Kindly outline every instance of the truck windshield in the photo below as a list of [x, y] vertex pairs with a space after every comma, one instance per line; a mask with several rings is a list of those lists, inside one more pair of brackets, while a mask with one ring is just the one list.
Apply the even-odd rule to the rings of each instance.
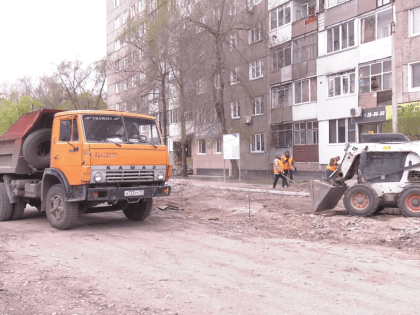
[[147, 144], [160, 145], [161, 141], [156, 122], [150, 119], [132, 117], [105, 115], [83, 115], [83, 122], [85, 137], [87, 142], [103, 142], [126, 143]]

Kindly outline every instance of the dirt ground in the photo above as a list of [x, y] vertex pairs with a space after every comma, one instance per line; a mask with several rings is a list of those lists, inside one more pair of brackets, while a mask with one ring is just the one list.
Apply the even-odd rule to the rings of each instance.
[[405, 314], [420, 312], [420, 302], [417, 295], [420, 276], [420, 219], [402, 217], [397, 209], [388, 209], [377, 215], [367, 218], [354, 217], [345, 212], [342, 203], [333, 211], [317, 214], [313, 214], [307, 191], [307, 183], [300, 183], [290, 188], [273, 190], [268, 185], [240, 183], [224, 183], [177, 179], [171, 181], [173, 189], [170, 197], [157, 199], [150, 217], [142, 222], [129, 221], [119, 212], [80, 215], [76, 226], [70, 231], [60, 231], [52, 228], [44, 215], [33, 208], [26, 208], [23, 220], [0, 222], [0, 315], [39, 314], [293, 314]]

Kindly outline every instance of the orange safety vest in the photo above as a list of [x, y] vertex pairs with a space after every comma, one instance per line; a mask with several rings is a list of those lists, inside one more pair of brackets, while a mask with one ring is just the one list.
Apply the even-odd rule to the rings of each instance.
[[334, 163], [332, 164], [328, 164], [327, 169], [328, 169], [334, 172], [337, 168], [337, 160], [338, 159], [334, 158]]
[[284, 170], [283, 165], [281, 161], [279, 159], [275, 158], [273, 162], [273, 170], [274, 174], [279, 174], [279, 172], [283, 172]]
[[291, 170], [293, 170], [294, 166], [293, 159], [292, 155], [291, 157], [290, 155], [288, 159], [284, 154], [281, 159], [284, 166], [284, 169]]

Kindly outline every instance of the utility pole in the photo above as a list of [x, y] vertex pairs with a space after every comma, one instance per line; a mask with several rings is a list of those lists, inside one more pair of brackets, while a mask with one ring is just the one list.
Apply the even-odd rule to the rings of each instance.
[[394, 19], [395, 13], [395, 0], [392, 0], [392, 14], [391, 33], [392, 55], [392, 132], [397, 134], [398, 130], [398, 113], [396, 91], [396, 86], [397, 86], [396, 82], [397, 78], [396, 67], [396, 57], [395, 40], [395, 36], [396, 24]]

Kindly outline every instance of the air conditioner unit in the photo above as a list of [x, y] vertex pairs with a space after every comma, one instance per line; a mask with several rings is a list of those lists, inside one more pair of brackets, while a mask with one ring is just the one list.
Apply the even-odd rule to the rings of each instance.
[[253, 5], [247, 5], [247, 12], [250, 13], [254, 13], [255, 11], [255, 6]]
[[250, 124], [251, 122], [251, 116], [244, 116], [244, 123], [246, 124]]
[[362, 109], [359, 107], [355, 108], [350, 109], [350, 113], [352, 117], [361, 117], [362, 115]]

